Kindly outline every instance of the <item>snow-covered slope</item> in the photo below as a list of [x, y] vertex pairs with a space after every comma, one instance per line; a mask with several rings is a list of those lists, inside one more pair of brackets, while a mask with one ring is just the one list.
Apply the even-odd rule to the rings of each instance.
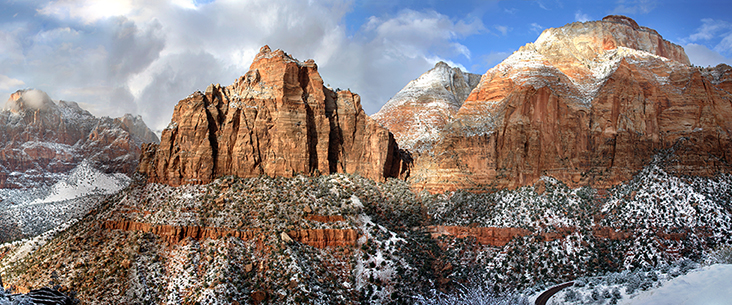
[[463, 72], [458, 68], [452, 68], [444, 62], [438, 62], [435, 67], [409, 83], [385, 104], [380, 111], [371, 117], [376, 120], [391, 131], [402, 148], [413, 149], [414, 144], [420, 141], [429, 141], [437, 138], [441, 129], [450, 122], [453, 116], [458, 110], [473, 88], [479, 83], [480, 75]]
[[33, 236], [68, 221], [82, 216], [97, 203], [100, 197], [115, 193], [129, 184], [130, 179], [127, 175], [132, 174], [137, 166], [141, 145], [146, 142], [158, 142], [157, 138], [145, 125], [141, 118], [128, 115], [115, 119], [107, 117], [97, 118], [74, 102], [54, 101], [44, 92], [32, 89], [18, 91], [10, 96], [0, 114], [0, 242]]
[[38, 198], [29, 204], [49, 203], [59, 201], [70, 200], [91, 195], [110, 195], [117, 192], [127, 186], [130, 181], [129, 177], [121, 173], [105, 174], [91, 166], [88, 161], [84, 161], [71, 172], [67, 178], [61, 180], [52, 186], [48, 195], [43, 198]]
[[671, 280], [659, 288], [647, 291], [630, 300], [622, 302], [619, 304], [638, 305], [683, 305], [706, 304], [730, 304], [732, 301], [732, 265], [728, 264], [719, 264], [717, 265], [707, 266]]
[[81, 218], [90, 210], [96, 206], [107, 196], [115, 193], [128, 186], [131, 179], [127, 176], [120, 173], [106, 174], [95, 168], [88, 162], [83, 162], [68, 174], [57, 174], [64, 177], [53, 185], [26, 190], [10, 189], [0, 189], [0, 195], [3, 199], [0, 203], [0, 242], [22, 238], [31, 237], [54, 228], [64, 223]]
[[[649, 270], [627, 271], [594, 277], [582, 277], [575, 280], [573, 285], [560, 291], [548, 300], [549, 305], [609, 304], [642, 305], [664, 305], [729, 304], [732, 299], [732, 289], [730, 289], [730, 279], [732, 279], [732, 264], [717, 264], [702, 266], [689, 261], [682, 262]], [[540, 290], [529, 299], [535, 299], [544, 290]]]

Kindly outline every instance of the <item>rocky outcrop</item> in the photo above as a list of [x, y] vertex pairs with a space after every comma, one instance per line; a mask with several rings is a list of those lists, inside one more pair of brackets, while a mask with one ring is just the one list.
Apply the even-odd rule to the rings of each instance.
[[304, 218], [308, 220], [313, 221], [325, 223], [344, 221], [346, 221], [344, 217], [340, 215], [308, 215], [304, 217]]
[[[125, 220], [110, 220], [102, 223], [101, 228], [107, 230], [138, 231], [155, 234], [170, 244], [176, 244], [188, 238], [195, 240], [218, 239], [225, 237], [235, 237], [244, 240], [253, 240], [262, 236], [258, 230], [239, 230], [230, 228], [214, 227], [188, 226], [161, 225]], [[291, 239], [291, 240], [319, 248], [345, 246], [355, 246], [357, 240], [359, 236], [358, 231], [354, 229], [298, 229], [283, 233], [282, 237]]]
[[311, 175], [334, 173], [354, 173], [376, 180], [407, 175], [408, 171], [392, 134], [366, 115], [361, 107], [359, 96], [349, 91], [333, 91], [325, 87], [313, 61], [300, 62], [280, 50], [272, 51], [265, 45], [256, 57], [247, 73], [230, 86], [211, 85], [203, 92], [197, 92], [180, 101], [176, 107], [170, 124], [163, 132], [160, 145], [150, 145], [143, 147], [139, 171], [148, 175], [150, 181], [174, 185], [207, 183], [220, 176], [229, 175], [252, 177], [263, 175], [291, 177], [298, 174]]
[[[476, 239], [479, 244], [500, 247], [504, 246], [511, 240], [516, 237], [522, 237], [531, 234], [531, 231], [521, 228], [499, 227], [483, 227], [445, 226], [439, 225], [426, 227], [432, 238], [438, 238], [442, 236], [448, 236], [454, 238], [464, 238], [471, 237]], [[623, 240], [633, 238], [635, 234], [629, 231], [617, 230], [610, 227], [601, 226], [597, 226], [592, 229], [592, 235], [597, 239]], [[549, 232], [539, 233], [543, 241], [551, 241], [561, 239], [577, 231], [577, 227], [561, 227]], [[661, 239], [675, 241], [683, 240], [687, 235], [686, 233], [666, 233], [661, 230], [657, 230], [654, 235]]]
[[354, 229], [301, 229], [287, 232], [287, 235], [295, 241], [315, 247], [320, 248], [333, 247], [337, 247], [341, 246], [346, 247], [352, 247], [356, 245], [356, 242], [359, 237], [358, 231]]
[[530, 231], [520, 228], [483, 227], [443, 226], [440, 225], [436, 226], [431, 226], [427, 227], [427, 230], [430, 234], [432, 238], [437, 238], [441, 236], [450, 236], [456, 238], [474, 237], [479, 244], [488, 245], [499, 247], [506, 245], [509, 241], [515, 237], [520, 237], [528, 235]]
[[157, 142], [157, 138], [145, 125], [141, 118], [128, 115], [116, 119], [95, 117], [76, 103], [63, 101], [53, 102], [44, 92], [37, 90], [21, 90], [11, 95], [0, 115], [0, 188], [28, 188], [40, 184], [51, 184], [57, 181], [59, 173], [66, 173], [80, 164], [82, 160], [88, 160], [96, 167], [108, 172], [133, 173], [136, 167], [140, 153], [140, 145], [145, 142]]
[[430, 143], [438, 139], [440, 130], [451, 121], [460, 108], [463, 102], [478, 84], [480, 79], [480, 75], [464, 72], [458, 68], [452, 68], [444, 62], [438, 62], [435, 67], [409, 83], [385, 104], [380, 111], [372, 116], [377, 121], [394, 133], [396, 139], [400, 146], [411, 150], [415, 149], [414, 145], [419, 142]]
[[604, 188], [628, 179], [651, 161], [652, 157], [662, 151], [675, 154], [669, 168], [676, 173], [694, 175], [709, 175], [728, 170], [732, 155], [731, 134], [732, 97], [729, 90], [729, 70], [721, 66], [714, 69], [701, 69], [691, 66], [682, 48], [665, 40], [655, 31], [638, 25], [628, 17], [610, 16], [601, 21], [569, 24], [561, 28], [545, 30], [536, 42], [528, 44], [486, 73], [450, 123], [442, 130], [439, 141], [429, 145], [429, 150], [413, 153], [415, 161], [410, 180], [415, 188], [436, 191], [486, 187], [509, 188], [533, 184], [542, 176], [552, 176], [572, 186], [587, 185]]
[[257, 231], [244, 231], [228, 228], [212, 227], [190, 226], [156, 225], [148, 223], [120, 220], [105, 221], [102, 225], [102, 229], [109, 230], [138, 231], [155, 234], [165, 240], [169, 243], [176, 244], [185, 239], [190, 238], [195, 240], [216, 239], [229, 236], [239, 238], [245, 240], [252, 240], [258, 236]]

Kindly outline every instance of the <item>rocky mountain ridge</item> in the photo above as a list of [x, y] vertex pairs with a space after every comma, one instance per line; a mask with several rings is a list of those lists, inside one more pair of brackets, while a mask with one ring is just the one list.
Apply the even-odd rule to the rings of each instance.
[[[491, 294], [518, 291], [530, 296], [550, 283], [629, 270], [643, 270], [644, 278], [659, 269], [690, 260], [699, 261], [732, 241], [732, 176], [726, 172], [729, 155], [730, 66], [702, 69], [690, 66], [677, 47], [626, 17], [611, 16], [602, 21], [570, 24], [547, 32], [486, 73], [462, 104], [458, 99], [472, 84], [471, 78], [441, 64], [405, 88], [404, 99], [395, 97], [378, 117], [408, 138], [409, 124], [426, 124], [408, 113], [422, 111], [433, 103], [451, 108], [450, 120], [429, 120], [439, 135], [410, 143], [414, 164], [388, 131], [363, 113], [357, 94], [325, 88], [313, 61], [300, 62], [280, 50], [261, 49], [248, 72], [230, 86], [213, 85], [180, 101], [160, 144], [144, 146], [139, 171], [129, 187], [105, 199], [76, 224], [43, 242], [22, 241], [0, 246], [0, 272], [7, 283], [22, 291], [42, 286], [57, 270], [62, 288], [77, 290], [82, 301], [96, 304], [145, 303], [301, 304], [306, 303], [372, 304], [417, 302], [432, 293], [459, 293], [475, 282]], [[630, 279], [628, 289], [637, 290], [650, 282]]]
[[145, 142], [158, 142], [157, 138], [147, 127], [140, 117], [127, 114], [120, 118], [96, 117], [73, 102], [59, 101], [54, 103], [46, 93], [38, 90], [30, 89], [18, 91], [11, 95], [0, 114], [0, 243], [26, 238], [31, 238], [79, 219], [91, 210], [101, 199], [126, 187], [137, 166], [141, 145]]
[[[729, 74], [731, 69], [725, 65], [709, 70], [691, 66], [682, 48], [665, 40], [653, 30], [638, 26], [629, 17], [609, 16], [600, 21], [569, 24], [561, 28], [545, 30], [536, 42], [527, 44], [485, 74], [449, 124], [440, 130], [440, 136], [414, 144], [414, 165], [410, 181], [416, 188], [437, 191], [484, 187], [509, 188], [532, 184], [543, 176], [555, 177], [573, 186], [589, 185], [606, 188], [629, 179], [649, 162], [660, 150], [673, 148], [677, 156], [673, 165], [673, 172], [692, 175], [710, 175], [729, 171], [729, 159], [732, 154], [731, 138], [732, 124], [726, 118], [732, 114]], [[386, 114], [382, 114], [380, 120], [389, 120]]]
[[476, 87], [480, 79], [480, 75], [464, 72], [458, 68], [452, 68], [444, 62], [438, 62], [435, 67], [409, 83], [385, 104], [372, 118], [394, 133], [396, 139], [400, 146], [406, 149], [412, 149], [415, 144], [420, 141], [427, 141], [432, 138], [438, 137], [441, 129], [450, 122], [472, 90]]
[[58, 272], [60, 287], [78, 291], [81, 301], [97, 304], [120, 304], [142, 299], [153, 303], [238, 302], [242, 304], [262, 302], [297, 304], [336, 301], [344, 304], [405, 302], [429, 295], [430, 290], [451, 291], [475, 283], [488, 283], [492, 292], [522, 289], [525, 294], [539, 293], [530, 287], [540, 283], [559, 282], [624, 270], [649, 270], [707, 256], [718, 246], [729, 243], [732, 232], [732, 176], [676, 178], [662, 169], [663, 160], [656, 160], [630, 181], [610, 189], [570, 188], [556, 179], [545, 177], [536, 185], [486, 193], [460, 191], [437, 195], [413, 192], [406, 181], [391, 179], [381, 184], [357, 175], [340, 174], [292, 177], [220, 178], [209, 184], [173, 186], [146, 182], [141, 176], [132, 186], [111, 197], [76, 224], [38, 248], [22, 244], [0, 247], [0, 270], [6, 283], [23, 292], [44, 285], [54, 269]]
[[360, 104], [360, 96], [349, 91], [333, 91], [325, 87], [313, 60], [300, 62], [281, 50], [272, 51], [266, 45], [255, 58], [248, 72], [229, 86], [211, 85], [203, 92], [197, 92], [180, 101], [176, 107], [170, 125], [163, 131], [161, 144], [144, 146], [139, 170], [150, 177], [150, 181], [175, 185], [188, 183], [204, 184], [224, 175], [236, 175], [240, 177], [253, 177], [263, 175], [291, 177], [299, 174], [312, 175], [332, 173], [356, 173], [378, 181], [408, 175], [408, 165], [391, 133], [365, 114]]
[[65, 174], [86, 160], [107, 173], [119, 172], [131, 175], [136, 169], [142, 143], [158, 141], [157, 137], [146, 126], [142, 119], [128, 114], [122, 117], [113, 119], [108, 117], [97, 118], [74, 102], [59, 101], [54, 103], [46, 93], [38, 90], [31, 89], [18, 91], [10, 96], [0, 116], [0, 188], [30, 188], [43, 185], [51, 185], [63, 177], [58, 174]]

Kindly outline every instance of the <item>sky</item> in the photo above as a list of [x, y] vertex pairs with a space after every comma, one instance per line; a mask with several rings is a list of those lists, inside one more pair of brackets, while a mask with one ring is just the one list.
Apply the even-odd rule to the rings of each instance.
[[260, 47], [268, 45], [273, 49], [281, 49], [302, 61], [314, 59], [326, 84], [334, 88], [349, 89], [361, 96], [365, 112], [373, 114], [406, 84], [442, 61], [472, 73], [483, 74], [522, 46], [535, 40], [544, 29], [579, 21], [599, 20], [612, 13], [632, 17], [640, 25], [655, 29], [666, 39], [684, 47], [692, 63], [700, 67], [732, 62], [732, 1], [630, 0], [600, 1], [536, 0], [453, 0], [449, 1], [429, 0], [317, 0], [303, 1], [281, 0], [24, 0], [0, 0], [0, 96], [7, 96], [19, 89], [33, 88], [45, 91], [55, 100], [75, 101], [95, 115], [117, 117], [125, 113], [140, 114], [152, 130], [160, 130], [169, 123], [175, 103], [212, 83], [228, 85], [246, 72]]

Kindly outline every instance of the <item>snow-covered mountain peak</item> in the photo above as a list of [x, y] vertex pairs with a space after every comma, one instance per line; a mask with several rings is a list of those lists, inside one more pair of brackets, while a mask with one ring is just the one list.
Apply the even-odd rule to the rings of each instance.
[[559, 28], [550, 28], [545, 30], [531, 46], [541, 53], [550, 57], [563, 57], [567, 59], [572, 58], [582, 63], [586, 63], [594, 60], [605, 52], [622, 47], [645, 52], [670, 59], [686, 65], [690, 64], [688, 57], [682, 47], [666, 40], [655, 30], [638, 25], [634, 20], [624, 16], [611, 16], [606, 17], [599, 21], [583, 22], [575, 22]]
[[458, 68], [451, 67], [443, 61], [437, 63], [435, 67], [410, 82], [384, 105], [380, 111], [372, 117], [391, 131], [395, 136], [400, 146], [409, 149], [419, 141], [437, 137], [440, 129], [449, 122], [480, 79], [480, 75], [464, 72]]

